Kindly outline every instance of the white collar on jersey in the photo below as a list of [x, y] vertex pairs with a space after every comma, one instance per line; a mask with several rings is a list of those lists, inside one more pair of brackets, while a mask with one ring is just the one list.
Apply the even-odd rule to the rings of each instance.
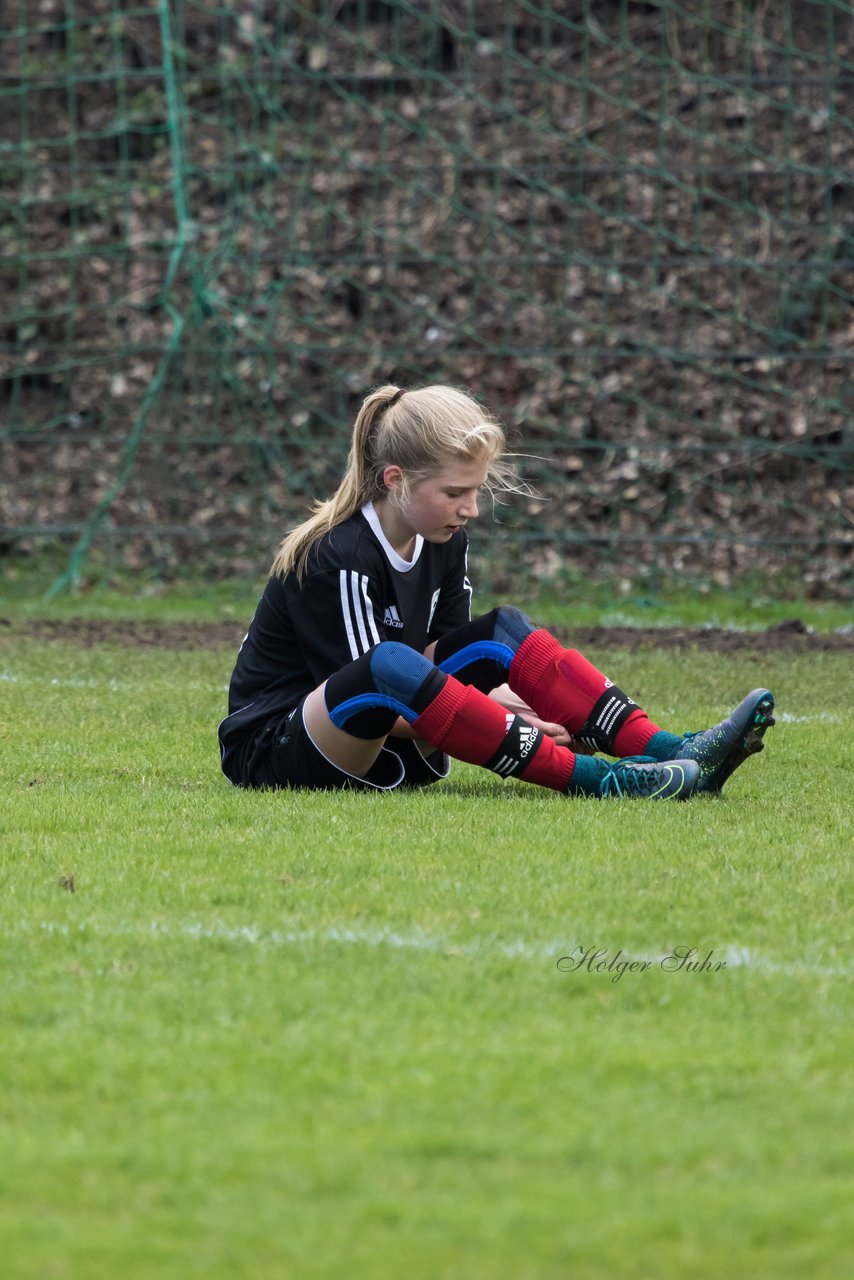
[[361, 513], [367, 521], [384, 551], [389, 562], [394, 569], [400, 572], [409, 572], [418, 561], [424, 544], [424, 538], [420, 535], [416, 535], [414, 551], [411, 560], [405, 560], [394, 548], [388, 540], [383, 530], [372, 502], [370, 502], [361, 508]]

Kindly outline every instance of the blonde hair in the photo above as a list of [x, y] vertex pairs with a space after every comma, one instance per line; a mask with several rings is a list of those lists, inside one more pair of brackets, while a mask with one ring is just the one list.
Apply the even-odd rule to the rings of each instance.
[[484, 487], [493, 495], [515, 489], [516, 470], [502, 459], [506, 440], [500, 424], [467, 393], [445, 385], [433, 385], [406, 392], [390, 383], [367, 395], [356, 418], [346, 469], [336, 493], [327, 501], [315, 501], [310, 517], [286, 535], [271, 566], [271, 577], [295, 571], [298, 578], [303, 579], [311, 549], [322, 536], [360, 510], [366, 504], [389, 494], [382, 477], [386, 466], [397, 465], [404, 475], [400, 501], [407, 501], [409, 488], [454, 461], [486, 460], [488, 469]]

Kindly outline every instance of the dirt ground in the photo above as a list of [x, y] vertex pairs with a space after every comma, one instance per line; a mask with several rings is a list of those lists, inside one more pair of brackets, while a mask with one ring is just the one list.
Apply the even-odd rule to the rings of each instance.
[[[587, 626], [560, 631], [564, 642], [580, 649], [598, 647], [629, 649], [652, 647], [672, 649], [699, 648], [721, 653], [749, 651], [802, 653], [854, 651], [854, 632], [814, 634], [798, 619], [793, 618], [759, 631], [736, 631], [724, 629], [595, 627]], [[177, 650], [238, 648], [246, 630], [244, 622], [187, 623], [75, 619], [63, 621], [38, 620], [34, 621], [14, 620], [0, 617], [0, 642], [23, 639], [71, 644], [87, 649], [100, 644]]]

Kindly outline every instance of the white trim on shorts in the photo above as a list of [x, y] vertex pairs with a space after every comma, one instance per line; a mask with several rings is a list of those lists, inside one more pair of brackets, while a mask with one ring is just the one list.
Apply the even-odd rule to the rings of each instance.
[[372, 771], [384, 752], [396, 759], [399, 766], [400, 772], [397, 780], [387, 785], [372, 782], [369, 776], [361, 776], [350, 773], [328, 757], [325, 754], [315, 741], [307, 727], [304, 716], [305, 697], [299, 707], [303, 727], [306, 734], [315, 749], [322, 758], [345, 779], [350, 779], [368, 787], [382, 791], [395, 789], [405, 781], [406, 771], [403, 762], [397, 753], [386, 747], [382, 747], [379, 756], [371, 767]]

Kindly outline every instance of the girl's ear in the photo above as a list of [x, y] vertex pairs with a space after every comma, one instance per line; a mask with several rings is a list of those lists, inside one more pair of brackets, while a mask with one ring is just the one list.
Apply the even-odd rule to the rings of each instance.
[[389, 465], [384, 468], [382, 476], [384, 486], [389, 493], [399, 494], [402, 490], [403, 486], [403, 470], [397, 465]]

